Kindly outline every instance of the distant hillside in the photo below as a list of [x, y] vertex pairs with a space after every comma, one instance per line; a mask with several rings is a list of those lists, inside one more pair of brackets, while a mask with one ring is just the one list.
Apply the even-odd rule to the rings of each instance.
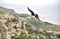
[[[60, 39], [60, 37], [58, 37], [58, 35], [55, 35], [60, 33], [60, 25], [55, 25], [47, 22], [44, 22], [40, 20], [40, 21], [36, 18], [33, 16], [27, 14], [18, 14], [13, 10], [12, 9], [7, 9], [8, 8], [0, 7], [0, 33], [1, 34], [0, 37], [1, 39], [54, 39], [55, 38], [55, 39]], [[58, 31], [56, 32], [56, 31]], [[3, 27], [4, 27], [4, 28]], [[5, 29], [5, 30], [4, 29]], [[5, 32], [5, 33], [4, 33]], [[59, 33], [58, 32], [59, 32]], [[55, 37], [56, 37], [56, 38]]]

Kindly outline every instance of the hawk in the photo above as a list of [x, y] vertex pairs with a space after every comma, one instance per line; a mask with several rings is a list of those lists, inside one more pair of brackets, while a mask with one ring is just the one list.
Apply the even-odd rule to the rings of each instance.
[[32, 16], [33, 16], [39, 20], [39, 18], [38, 14], [36, 14], [30, 9], [28, 8], [30, 7], [27, 7], [28, 11], [30, 11]]

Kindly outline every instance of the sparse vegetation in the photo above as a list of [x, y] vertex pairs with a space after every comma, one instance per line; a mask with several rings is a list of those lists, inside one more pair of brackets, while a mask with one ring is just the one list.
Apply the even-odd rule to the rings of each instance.
[[19, 21], [15, 18], [11, 19], [12, 22], [17, 22]]
[[[7, 30], [8, 35], [11, 36], [11, 39], [51, 39], [50, 37], [52, 37], [53, 36], [53, 34], [47, 32], [49, 30], [55, 31], [56, 30], [58, 32], [59, 31], [60, 32], [60, 25], [52, 25], [52, 24], [48, 24], [40, 20], [39, 22], [37, 19], [27, 14], [17, 14], [17, 13], [15, 13], [14, 11], [10, 12], [9, 9], [6, 10], [6, 9], [4, 10], [4, 8], [2, 10], [0, 10], [0, 15], [2, 15], [6, 13], [7, 15], [6, 17], [10, 15], [13, 15], [14, 16], [14, 18], [11, 18], [12, 16], [9, 17], [9, 20], [6, 21], [6, 22], [4, 22], [7, 28], [9, 29]], [[19, 17], [25, 19], [24, 21], [21, 22], [20, 19], [18, 19], [17, 17]], [[5, 15], [2, 17], [3, 19], [0, 18], [1, 19], [0, 21], [2, 20], [2, 22], [5, 21]], [[60, 39], [60, 34], [56, 35], [57, 38], [56, 39]], [[8, 12], [9, 14], [7, 14]], [[17, 17], [15, 15], [17, 15]], [[29, 17], [30, 19], [28, 19]], [[42, 28], [41, 30], [40, 28]], [[10, 14], [13, 13], [13, 14]], [[45, 31], [42, 31], [45, 30]], [[18, 27], [17, 26], [18, 25]], [[3, 10], [4, 10], [4, 11]], [[17, 18], [17, 19], [16, 19]], [[27, 20], [26, 20], [27, 19]], [[16, 24], [17, 24], [17, 25]], [[3, 30], [3, 29], [2, 29]], [[56, 34], [56, 33], [55, 33]], [[7, 37], [7, 36], [6, 36]], [[9, 39], [9, 38], [8, 39]], [[53, 38], [52, 39], [53, 39]]]
[[31, 25], [27, 24], [24, 25], [27, 27], [31, 27]]
[[8, 28], [8, 26], [10, 22], [11, 21], [7, 21], [6, 23], [5, 21], [5, 24]]
[[15, 29], [19, 28], [15, 25], [15, 26], [12, 27]]
[[11, 25], [11, 23], [14, 23], [19, 21], [15, 18], [14, 18], [10, 20], [9, 19], [6, 23], [5, 21], [5, 24], [8, 28], [8, 25]]
[[22, 20], [21, 25], [22, 23], [21, 28], [22, 30], [24, 27], [24, 22]]
[[2, 10], [0, 10], [0, 15], [2, 15], [6, 13]]
[[57, 34], [57, 37], [60, 38], [60, 34]]

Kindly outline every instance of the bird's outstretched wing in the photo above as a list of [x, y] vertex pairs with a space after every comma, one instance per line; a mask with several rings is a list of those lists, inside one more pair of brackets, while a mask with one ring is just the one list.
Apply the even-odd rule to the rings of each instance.
[[39, 20], [39, 18], [38, 14], [36, 14], [30, 9], [28, 8], [30, 7], [27, 7], [28, 11], [30, 11], [32, 16], [33, 16]]
[[30, 11], [32, 13], [30, 14], [34, 16], [35, 15], [33, 11], [31, 9], [30, 10], [28, 6], [27, 8], [29, 12]]

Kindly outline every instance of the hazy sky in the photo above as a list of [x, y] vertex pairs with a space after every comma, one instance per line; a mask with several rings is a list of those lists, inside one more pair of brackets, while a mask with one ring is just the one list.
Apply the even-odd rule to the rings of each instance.
[[25, 13], [30, 14], [27, 9], [27, 6], [31, 8], [29, 9], [31, 9], [36, 13], [38, 13], [41, 20], [50, 22], [56, 24], [60, 24], [60, 1], [58, 0], [0, 0], [0, 6], [1, 6], [13, 9], [17, 12], [21, 13]]
[[56, 3], [58, 1], [56, 0], [2, 0], [2, 2], [10, 4], [14, 4], [21, 5], [19, 4], [24, 5], [30, 5], [28, 4], [33, 5], [45, 5], [51, 3]]

